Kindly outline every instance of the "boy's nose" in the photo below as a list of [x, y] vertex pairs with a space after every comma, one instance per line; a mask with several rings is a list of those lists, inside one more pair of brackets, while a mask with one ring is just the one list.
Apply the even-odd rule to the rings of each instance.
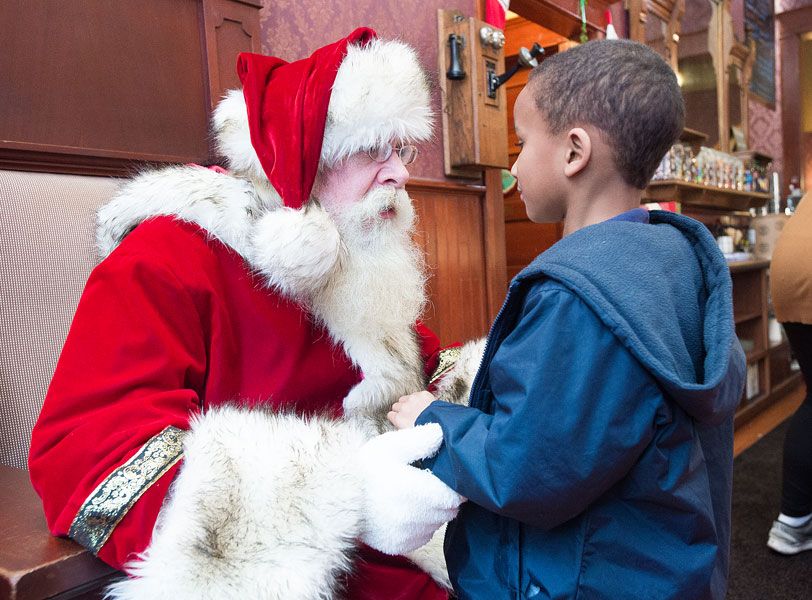
[[510, 172], [514, 177], [518, 177], [517, 172], [517, 162], [519, 161], [514, 161], [513, 165], [511, 167]]

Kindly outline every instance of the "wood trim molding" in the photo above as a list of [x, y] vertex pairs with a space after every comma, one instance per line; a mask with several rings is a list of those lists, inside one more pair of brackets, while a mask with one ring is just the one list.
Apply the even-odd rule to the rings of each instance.
[[407, 191], [437, 191], [441, 192], [462, 194], [469, 196], [473, 193], [480, 195], [484, 195], [486, 190], [486, 186], [479, 184], [468, 184], [452, 181], [435, 180], [416, 178], [411, 178], [406, 185]]
[[812, 31], [812, 5], [808, 5], [796, 9], [775, 14], [776, 20], [781, 24], [782, 32], [782, 37], [788, 35], [799, 35], [807, 32]]
[[[170, 156], [152, 155], [148, 156], [141, 154], [98, 150], [94, 151], [90, 149], [32, 144], [8, 144], [0, 148], [0, 169], [20, 171], [39, 172], [115, 177], [129, 177], [139, 170], [146, 167], [188, 162], [188, 158]], [[201, 162], [205, 162], [205, 157], [201, 157]]]
[[777, 14], [776, 19], [779, 24], [779, 40], [782, 71], [781, 84], [781, 115], [783, 150], [783, 167], [782, 196], [787, 192], [790, 177], [802, 174], [801, 156], [803, 155], [800, 112], [800, 57], [801, 35], [812, 30], [812, 5]]
[[[258, 53], [261, 49], [261, 35], [259, 21], [255, 3], [241, 0], [202, 0], [202, 28], [206, 58], [209, 96], [207, 100], [209, 109], [213, 110], [220, 99], [224, 91], [239, 84], [236, 74], [236, 56], [230, 56], [234, 50]], [[224, 49], [222, 35], [225, 35], [227, 25], [232, 27], [231, 34], [236, 28], [241, 32], [242, 40], [231, 39]]]
[[629, 16], [629, 38], [646, 44], [645, 25], [650, 16], [659, 20], [664, 25], [664, 47], [667, 54], [665, 58], [669, 63], [674, 71], [678, 72], [678, 46], [681, 30], [681, 20], [685, 10], [685, 0], [625, 0]]
[[491, 322], [496, 318], [505, 298], [508, 286], [504, 212], [504, 197], [502, 189], [501, 169], [485, 169], [485, 193], [483, 209], [485, 264], [486, 280], [486, 293], [488, 312]]

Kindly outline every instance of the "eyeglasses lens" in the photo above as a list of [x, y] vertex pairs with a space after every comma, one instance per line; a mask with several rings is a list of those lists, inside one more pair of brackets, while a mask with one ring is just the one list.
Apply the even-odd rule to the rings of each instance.
[[418, 149], [412, 145], [405, 145], [393, 148], [391, 145], [383, 145], [368, 151], [369, 157], [374, 161], [380, 163], [386, 162], [391, 156], [394, 150], [397, 152], [398, 156], [404, 165], [412, 164], [418, 155]]

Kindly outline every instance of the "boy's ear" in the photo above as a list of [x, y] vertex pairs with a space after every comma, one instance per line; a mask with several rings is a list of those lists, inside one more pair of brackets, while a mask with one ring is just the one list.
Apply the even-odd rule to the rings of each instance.
[[581, 172], [588, 164], [591, 157], [592, 145], [589, 134], [582, 128], [577, 127], [570, 130], [567, 134], [565, 153], [566, 151], [564, 172], [566, 176], [571, 177]]

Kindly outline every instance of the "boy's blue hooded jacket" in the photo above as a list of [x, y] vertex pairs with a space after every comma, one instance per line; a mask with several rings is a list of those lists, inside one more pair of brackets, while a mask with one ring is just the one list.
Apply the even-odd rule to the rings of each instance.
[[470, 394], [471, 408], [435, 401], [420, 416], [417, 423], [438, 422], [446, 439], [437, 456], [423, 463], [468, 500], [447, 530], [445, 549], [451, 580], [461, 599], [541, 598], [570, 599], [721, 599], [725, 596], [729, 554], [732, 459], [732, 417], [742, 395], [746, 360], [735, 334], [729, 270], [705, 225], [680, 215], [653, 210], [648, 223], [611, 220], [576, 231], [542, 254], [513, 280], [504, 305], [491, 330], [482, 363]]

